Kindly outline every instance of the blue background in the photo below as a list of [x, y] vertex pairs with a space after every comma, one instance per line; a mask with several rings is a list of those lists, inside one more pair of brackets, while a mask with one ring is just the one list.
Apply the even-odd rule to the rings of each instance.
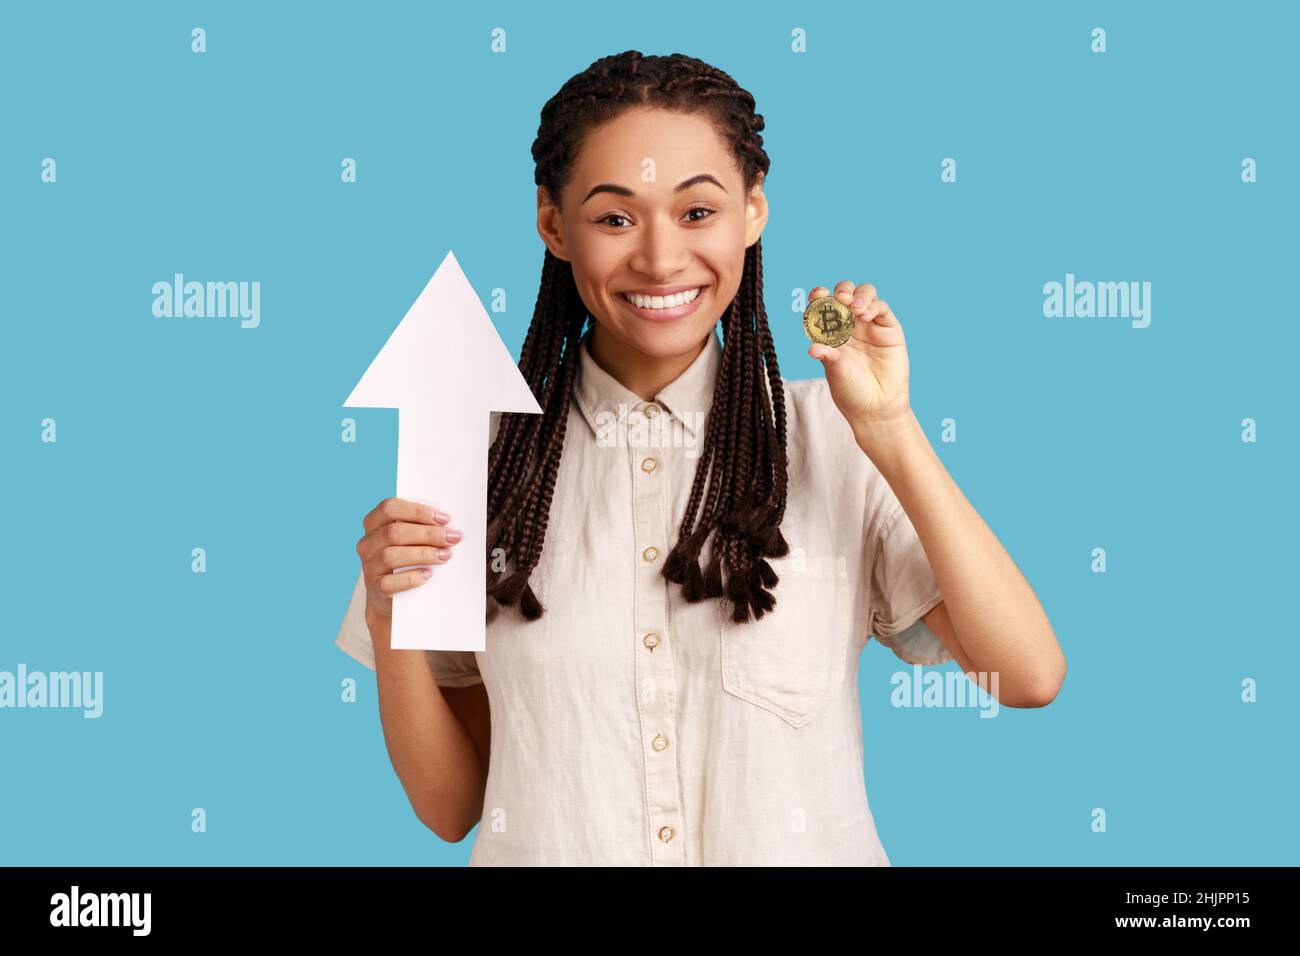
[[[892, 709], [888, 678], [905, 665], [873, 641], [860, 661], [868, 794], [893, 864], [1283, 864], [1297, 861], [1295, 728], [1297, 641], [1287, 593], [1296, 568], [1295, 418], [1296, 8], [1290, 4], [745, 4], [660, 3], [646, 9], [595, 4], [339, 4], [171, 3], [6, 5], [0, 17], [0, 237], [4, 275], [5, 625], [0, 632], [0, 669], [105, 671], [105, 715], [89, 721], [77, 710], [0, 710], [0, 864], [465, 863], [473, 839], [447, 846], [415, 820], [384, 750], [372, 676], [332, 644], [356, 575], [361, 516], [394, 488], [396, 413], [342, 408], [342, 401], [450, 248], [484, 300], [503, 287], [510, 308], [491, 317], [516, 357], [530, 319], [542, 262], [530, 152], [542, 103], [570, 76], [610, 52], [690, 53], [725, 69], [754, 94], [766, 122], [771, 219], [764, 237], [766, 296], [784, 376], [816, 378], [791, 292], [848, 278], [876, 283], [908, 334], [913, 405], [948, 469], [1035, 587], [1070, 661], [1066, 682], [1052, 706], [980, 719], [974, 711]], [[261, 327], [241, 330], [236, 319], [155, 319], [150, 286], [173, 276], [262, 282]], [[1044, 318], [1042, 285], [1077, 279], [1152, 282], [1152, 321]], [[360, 701], [340, 703], [340, 681], [357, 677]], [[359, 442], [340, 442], [340, 420], [358, 418]], [[340, 183], [340, 160], [358, 159], [358, 183]], [[58, 444], [38, 440], [44, 417], [58, 419]], [[940, 421], [956, 418], [958, 443], [940, 444]], [[207, 574], [190, 573], [192, 547], [207, 549]], [[957, 158], [958, 182], [940, 183], [942, 158]], [[1090, 52], [1092, 27], [1106, 28], [1108, 53]], [[57, 184], [40, 182], [43, 157], [58, 160]], [[1107, 549], [1108, 573], [1090, 572], [1092, 548]], [[1241, 703], [1241, 680], [1258, 680], [1259, 702]], [[207, 53], [190, 52], [192, 27], [207, 29]], [[1240, 441], [1242, 418], [1258, 420], [1258, 443]], [[206, 808], [208, 832], [191, 833], [191, 808]], [[1091, 832], [1091, 808], [1106, 808], [1108, 833]], [[790, 52], [793, 28], [808, 31], [808, 53]], [[1258, 183], [1240, 181], [1245, 156], [1258, 160]], [[490, 52], [494, 27], [507, 30], [507, 53]]]

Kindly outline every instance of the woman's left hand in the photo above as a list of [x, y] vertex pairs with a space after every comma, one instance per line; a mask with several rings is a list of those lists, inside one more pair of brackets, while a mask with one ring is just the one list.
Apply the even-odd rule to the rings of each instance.
[[[855, 286], [850, 280], [842, 280], [835, 288], [836, 299], [849, 306], [854, 318], [853, 336], [838, 348], [815, 343], [810, 344], [808, 355], [822, 362], [832, 397], [836, 405], [855, 430], [868, 430], [879, 425], [887, 425], [908, 416], [911, 411], [908, 391], [909, 365], [902, 327], [884, 300], [878, 299], [875, 287], [869, 284]], [[817, 286], [809, 294], [809, 301], [830, 294], [826, 287]]]

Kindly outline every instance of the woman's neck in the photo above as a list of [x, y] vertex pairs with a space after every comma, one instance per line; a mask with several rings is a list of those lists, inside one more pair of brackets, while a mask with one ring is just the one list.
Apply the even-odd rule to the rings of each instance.
[[[628, 346], [609, 335], [598, 322], [590, 334], [588, 345], [591, 356], [597, 365], [644, 401], [650, 401], [669, 384], [677, 379], [696, 359], [707, 342], [707, 335], [689, 354], [661, 357], [648, 356]], [[709, 334], [715, 334], [711, 327]]]

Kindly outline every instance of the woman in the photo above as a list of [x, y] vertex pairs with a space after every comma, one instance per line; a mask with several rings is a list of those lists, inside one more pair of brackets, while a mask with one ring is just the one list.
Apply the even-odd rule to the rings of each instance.
[[1055, 697], [1065, 662], [1043, 610], [1017, 568], [938, 462], [909, 406], [907, 357], [901, 325], [872, 286], [841, 282], [834, 292], [854, 312], [854, 336], [840, 348], [811, 345], [825, 378], [782, 380], [763, 304], [760, 237], [768, 216], [761, 185], [768, 168], [753, 98], [724, 73], [688, 56], [648, 57], [629, 52], [602, 59], [572, 79], [544, 106], [535, 145], [539, 232], [547, 248], [537, 305], [518, 362], [544, 413], [492, 415], [487, 542], [468, 544], [489, 561], [487, 652], [393, 652], [389, 646], [392, 593], [419, 586], [460, 544], [452, 519], [435, 506], [388, 498], [366, 517], [357, 550], [363, 565], [337, 644], [375, 670], [389, 756], [419, 818], [443, 839], [458, 841], [480, 823], [470, 864], [736, 865], [887, 864], [864, 791], [857, 659], [871, 632], [913, 664], [957, 660], [964, 671], [994, 672], [1001, 704], [1039, 707]]

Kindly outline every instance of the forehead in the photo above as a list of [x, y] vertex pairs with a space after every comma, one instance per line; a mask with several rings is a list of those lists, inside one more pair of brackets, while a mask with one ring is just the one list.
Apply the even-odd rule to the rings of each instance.
[[[593, 185], [599, 182], [611, 182], [627, 186], [641, 193], [671, 192], [672, 186], [685, 177], [703, 172], [711, 173], [729, 186], [732, 180], [739, 181], [741, 174], [730, 151], [705, 115], [671, 112], [658, 109], [633, 109], [589, 132], [575, 161], [573, 177], [579, 199]], [[642, 182], [643, 172], [649, 165], [648, 159], [653, 161], [655, 182]]]

